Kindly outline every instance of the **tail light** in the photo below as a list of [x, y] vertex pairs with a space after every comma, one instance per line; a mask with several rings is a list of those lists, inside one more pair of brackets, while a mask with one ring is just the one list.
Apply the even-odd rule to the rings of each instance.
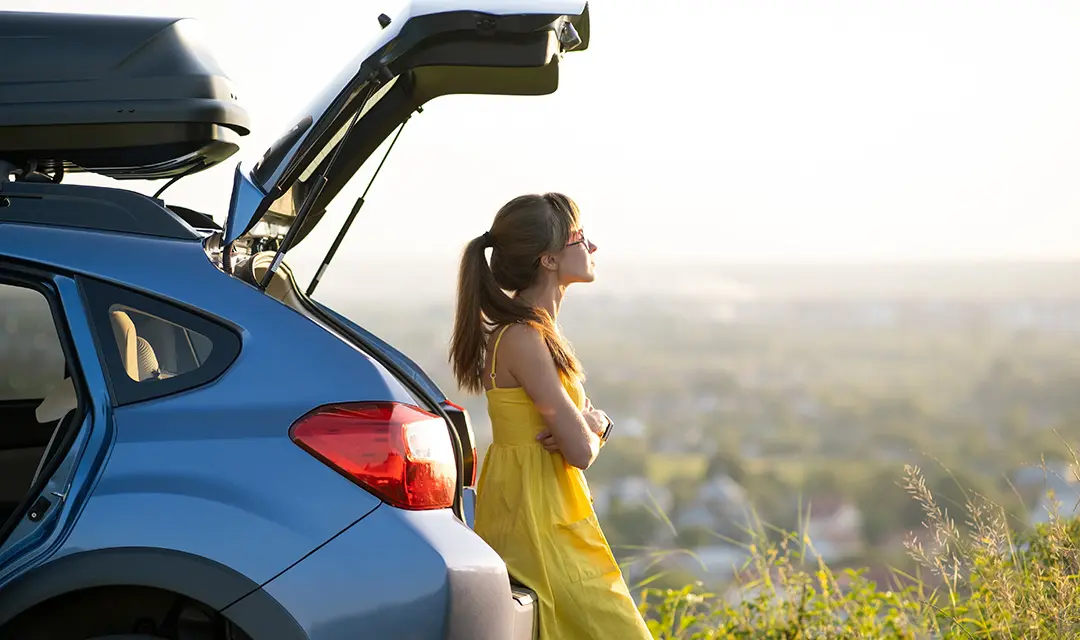
[[315, 457], [393, 506], [414, 510], [438, 509], [452, 506], [456, 489], [456, 461], [446, 424], [440, 417], [412, 406], [389, 402], [336, 404], [319, 408], [299, 419], [290, 429], [290, 439]]
[[464, 408], [448, 400], [444, 400], [442, 406], [456, 429], [461, 442], [465, 459], [463, 462], [464, 476], [469, 479], [465, 486], [475, 486], [477, 478], [477, 455], [474, 435], [468, 413]]

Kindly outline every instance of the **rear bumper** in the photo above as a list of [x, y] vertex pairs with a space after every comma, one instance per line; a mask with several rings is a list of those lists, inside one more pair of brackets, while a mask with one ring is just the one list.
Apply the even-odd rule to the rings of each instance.
[[512, 595], [505, 565], [496, 553], [449, 511], [407, 512], [382, 505], [287, 571], [227, 609], [224, 613], [257, 640], [279, 637], [244, 622], [257, 617], [253, 610], [257, 599], [272, 600], [288, 613], [302, 631], [304, 640], [341, 640], [358, 638], [506, 640], [514, 624], [516, 602]]

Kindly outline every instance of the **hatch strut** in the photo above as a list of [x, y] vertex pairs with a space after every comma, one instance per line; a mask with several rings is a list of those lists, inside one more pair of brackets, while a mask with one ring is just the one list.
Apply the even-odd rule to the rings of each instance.
[[363, 193], [355, 202], [347, 218], [311, 281], [305, 295], [311, 297], [336, 253], [340, 245], [354, 221], [359, 211], [365, 203], [367, 194], [378, 175], [382, 167], [397, 141], [406, 124], [411, 118], [411, 113], [400, 126], [370, 179]]
[[[277, 270], [280, 266], [286, 252], [294, 242], [299, 231], [328, 181], [327, 176], [330, 170], [336, 163], [339, 155], [368, 101], [374, 94], [376, 88], [382, 84], [381, 74], [373, 73], [368, 85], [368, 91], [354, 113], [342, 138], [335, 147], [333, 153], [315, 179], [312, 185], [284, 239], [278, 248], [272, 261], [258, 286], [261, 291], [265, 291]], [[381, 72], [389, 74], [384, 66]]]

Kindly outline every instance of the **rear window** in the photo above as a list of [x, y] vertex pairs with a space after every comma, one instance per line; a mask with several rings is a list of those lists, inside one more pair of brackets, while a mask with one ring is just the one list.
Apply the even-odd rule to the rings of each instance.
[[98, 335], [100, 352], [112, 387], [115, 405], [128, 404], [195, 388], [216, 379], [234, 361], [240, 350], [240, 340], [236, 332], [222, 322], [211, 319], [193, 310], [99, 281], [86, 279], [80, 282], [90, 302], [91, 316]]

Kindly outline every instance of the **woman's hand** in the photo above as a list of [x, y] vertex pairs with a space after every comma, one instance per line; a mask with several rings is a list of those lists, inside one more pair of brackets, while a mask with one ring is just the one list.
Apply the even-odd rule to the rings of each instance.
[[598, 436], [603, 436], [605, 430], [609, 422], [609, 419], [606, 413], [597, 409], [592, 409], [586, 412], [583, 412], [583, 416], [590, 430]]
[[545, 450], [551, 453], [557, 453], [561, 451], [555, 438], [550, 431], [545, 430], [545, 431], [538, 435], [536, 439], [541, 443]]
[[586, 397], [585, 406], [582, 412], [584, 418], [591, 431], [597, 435], [602, 437], [610, 420], [606, 413], [593, 407], [590, 399]]
[[[593, 407], [590, 400], [586, 398], [585, 406], [581, 413], [590, 431], [601, 438], [609, 423], [609, 419], [606, 413]], [[557, 443], [554, 437], [548, 429], [540, 434], [536, 438], [548, 452], [555, 453], [560, 451]]]

